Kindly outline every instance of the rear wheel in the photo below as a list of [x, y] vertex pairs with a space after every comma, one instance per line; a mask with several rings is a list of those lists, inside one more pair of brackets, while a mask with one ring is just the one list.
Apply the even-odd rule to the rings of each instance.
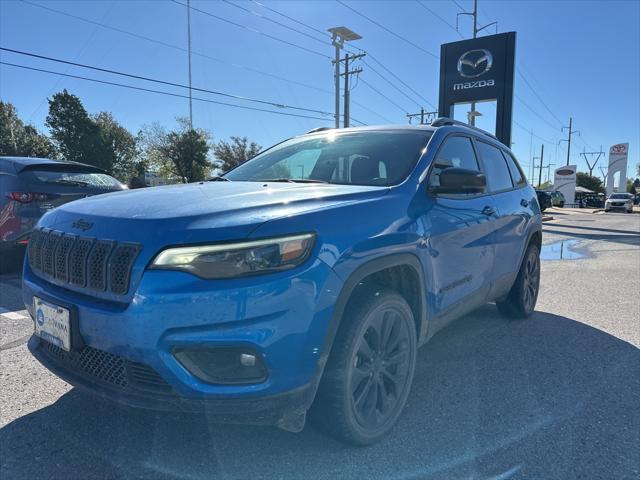
[[372, 444], [380, 439], [392, 429], [401, 413], [406, 402], [414, 374], [417, 348], [417, 337], [413, 314], [405, 299], [391, 290], [366, 288], [361, 291], [346, 310], [320, 385], [316, 399], [310, 413], [310, 419], [318, 428], [343, 441], [358, 445]]
[[503, 316], [511, 318], [525, 318], [530, 316], [534, 311], [538, 295], [540, 278], [540, 252], [538, 246], [531, 243], [526, 252], [520, 270], [512, 287], [505, 300], [500, 301], [496, 301], [497, 308]]

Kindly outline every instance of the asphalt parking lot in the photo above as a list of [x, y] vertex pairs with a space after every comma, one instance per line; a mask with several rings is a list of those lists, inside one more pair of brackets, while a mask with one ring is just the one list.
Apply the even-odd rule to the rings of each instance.
[[640, 215], [576, 213], [551, 210], [554, 220], [545, 224], [541, 290], [536, 314], [527, 321], [505, 322], [491, 304], [450, 325], [421, 350], [410, 400], [397, 428], [384, 442], [368, 448], [350, 448], [320, 434], [310, 424], [298, 435], [271, 428], [210, 424], [205, 416], [160, 414], [122, 409], [82, 394], [49, 373], [29, 355], [25, 343], [33, 328], [19, 297], [19, 274], [0, 277], [0, 479], [63, 478], [462, 478], [477, 479], [640, 478]]

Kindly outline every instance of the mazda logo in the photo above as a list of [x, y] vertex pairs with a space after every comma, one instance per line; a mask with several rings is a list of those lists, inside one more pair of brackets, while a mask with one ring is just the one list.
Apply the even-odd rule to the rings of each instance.
[[89, 222], [84, 220], [85, 219], [80, 219], [73, 222], [72, 227], [80, 230], [84, 232], [92, 228], [93, 226], [93, 222]]
[[493, 58], [490, 51], [483, 49], [475, 49], [463, 53], [460, 57], [457, 64], [457, 70], [462, 77], [469, 78], [473, 78], [478, 77], [488, 72], [492, 68]]

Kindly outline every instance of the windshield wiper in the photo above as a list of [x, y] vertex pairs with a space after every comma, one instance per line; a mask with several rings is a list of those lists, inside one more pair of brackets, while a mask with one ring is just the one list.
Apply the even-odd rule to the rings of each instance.
[[228, 179], [228, 178], [220, 176], [213, 176], [206, 180], [209, 181], [213, 182], [218, 181], [224, 181], [228, 182], [232, 181]]
[[255, 181], [262, 182], [273, 182], [296, 183], [320, 183], [325, 184], [329, 182], [323, 180], [309, 179], [301, 179], [279, 178], [275, 178], [273, 179], [263, 179], [257, 180]]
[[55, 184], [71, 185], [78, 186], [87, 186], [90, 184], [87, 182], [76, 180], [59, 179], [57, 180], [49, 180], [44, 183]]

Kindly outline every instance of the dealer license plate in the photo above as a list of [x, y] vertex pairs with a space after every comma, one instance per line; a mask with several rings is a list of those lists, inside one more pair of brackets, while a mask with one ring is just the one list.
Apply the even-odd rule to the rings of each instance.
[[35, 315], [35, 334], [47, 341], [69, 352], [71, 348], [70, 315], [69, 310], [65, 308], [51, 303], [34, 296], [33, 300], [33, 304]]

